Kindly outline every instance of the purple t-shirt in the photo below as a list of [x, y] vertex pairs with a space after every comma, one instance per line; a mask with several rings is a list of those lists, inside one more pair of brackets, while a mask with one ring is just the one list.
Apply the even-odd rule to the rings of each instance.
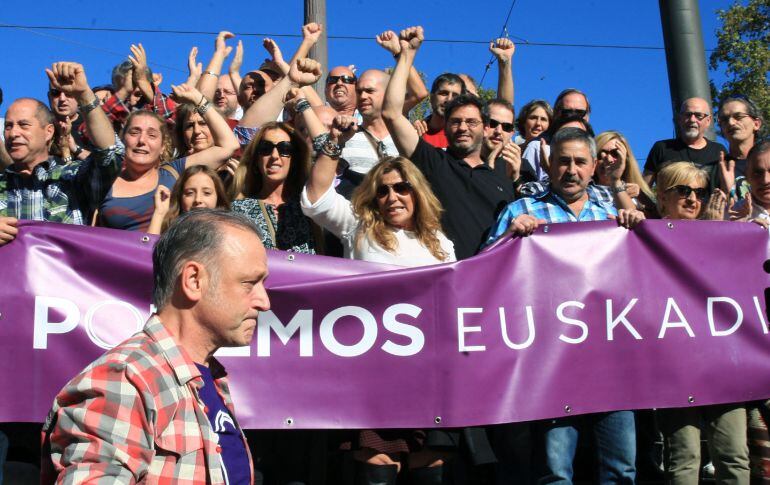
[[[154, 197], [157, 187], [151, 191], [138, 196], [128, 197], [114, 197], [112, 187], [99, 207], [99, 226], [135, 231], [147, 231], [154, 212]], [[159, 171], [159, 185], [163, 185], [172, 190], [177, 178], [185, 170], [186, 158], [181, 158], [162, 165]], [[163, 169], [164, 166], [174, 169], [172, 170]]]
[[200, 364], [196, 364], [202, 375], [204, 384], [199, 393], [207, 409], [207, 416], [212, 427], [219, 437], [219, 444], [221, 448], [222, 468], [226, 485], [250, 484], [251, 474], [250, 465], [243, 438], [235, 420], [225, 405], [222, 398], [218, 393], [210, 369]]

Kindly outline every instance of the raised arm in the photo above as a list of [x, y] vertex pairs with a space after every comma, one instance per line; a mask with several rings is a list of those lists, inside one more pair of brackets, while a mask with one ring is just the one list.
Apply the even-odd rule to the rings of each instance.
[[53, 64], [51, 69], [45, 69], [52, 87], [61, 91], [73, 97], [77, 100], [80, 112], [84, 117], [91, 138], [95, 147], [103, 149], [115, 146], [115, 134], [111, 123], [102, 109], [97, 109], [101, 105], [88, 84], [84, 69], [81, 64], [70, 62], [58, 62]]
[[497, 60], [498, 64], [498, 87], [497, 96], [513, 105], [514, 103], [514, 86], [512, 68], [512, 58], [515, 51], [515, 45], [510, 39], [504, 38], [499, 38], [490, 43], [490, 50]]
[[[356, 130], [356, 121], [354, 117], [341, 115], [334, 118], [328, 137], [319, 152], [306, 185], [309, 202], [313, 204], [327, 192], [332, 184], [336, 175], [337, 165], [342, 147], [352, 137]], [[303, 112], [306, 122], [308, 117], [317, 117], [312, 109], [307, 109]]]
[[264, 94], [247, 109], [239, 123], [239, 126], [258, 128], [265, 123], [275, 120], [283, 107], [284, 101], [289, 90], [293, 87], [309, 86], [316, 82], [321, 76], [322, 71], [319, 63], [311, 59], [303, 58], [292, 63], [289, 74], [276, 83], [271, 90]]
[[188, 56], [188, 78], [185, 84], [192, 86], [196, 86], [199, 81], [202, 74], [202, 63], [197, 62], [197, 58], [198, 50], [197, 46], [193, 46]]
[[242, 79], [240, 72], [240, 69], [242, 65], [243, 57], [243, 44], [241, 40], [239, 40], [235, 50], [235, 54], [234, 54], [230, 64], [228, 73], [231, 81], [237, 93]]
[[[410, 66], [407, 82], [407, 92], [402, 113], [406, 115], [418, 104], [424, 99], [429, 96], [429, 92], [422, 79], [419, 73], [414, 66]], [[388, 30], [376, 36], [377, 43], [392, 55], [397, 60], [401, 50], [399, 38], [395, 32]]]
[[[215, 42], [215, 49], [211, 59], [207, 67], [203, 72], [197, 85], [197, 89], [208, 99], [213, 99], [217, 86], [217, 81], [221, 71], [224, 60], [232, 51], [232, 47], [226, 45], [226, 40], [235, 36], [229, 31], [221, 31], [217, 36]], [[236, 89], [239, 87], [235, 85]]]
[[147, 55], [143, 46], [140, 42], [137, 46], [133, 44], [129, 47], [132, 53], [129, 58], [133, 65], [132, 75], [134, 86], [138, 87], [144, 99], [149, 103], [153, 103], [155, 96], [155, 91], [151, 83], [147, 78], [148, 67], [147, 60]]
[[207, 99], [194, 87], [183, 84], [178, 86], [171, 86], [175, 96], [179, 102], [194, 106], [196, 111], [205, 121], [208, 126], [212, 136], [213, 142], [212, 146], [199, 152], [186, 156], [186, 167], [197, 165], [206, 165], [215, 170], [221, 166], [239, 147], [238, 141], [225, 120]]
[[421, 26], [407, 28], [401, 31], [399, 39], [401, 49], [397, 59], [396, 65], [385, 92], [382, 116], [397, 148], [402, 155], [409, 157], [413, 154], [419, 141], [419, 136], [409, 120], [404, 114], [404, 107], [407, 82], [410, 70], [413, 66], [416, 53], [425, 37]]
[[[322, 25], [317, 23], [311, 22], [302, 27], [303, 40], [290, 62], [291, 65], [297, 60], [308, 56], [310, 49], [318, 42], [323, 31]], [[311, 106], [321, 106], [325, 104], [312, 86], [307, 86], [302, 88], [304, 94]]]

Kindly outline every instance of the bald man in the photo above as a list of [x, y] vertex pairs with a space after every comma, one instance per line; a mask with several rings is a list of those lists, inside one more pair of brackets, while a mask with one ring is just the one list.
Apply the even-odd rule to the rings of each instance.
[[726, 149], [720, 144], [706, 139], [705, 134], [712, 121], [712, 113], [709, 103], [705, 99], [694, 97], [685, 100], [682, 104], [675, 120], [678, 127], [678, 137], [674, 139], [662, 140], [656, 142], [651, 149], [644, 166], [644, 179], [651, 185], [660, 169], [668, 163], [676, 161], [690, 161], [700, 168], [704, 169], [709, 175], [709, 185], [711, 190], [719, 186], [720, 179], [719, 168], [719, 162], [722, 156], [728, 157]]
[[382, 158], [399, 155], [382, 117], [382, 107], [385, 89], [390, 78], [388, 74], [380, 70], [367, 70], [358, 79], [355, 90], [357, 101], [357, 109], [363, 120], [356, 134], [346, 143], [341, 156], [350, 164], [350, 169], [361, 174], [365, 174]]

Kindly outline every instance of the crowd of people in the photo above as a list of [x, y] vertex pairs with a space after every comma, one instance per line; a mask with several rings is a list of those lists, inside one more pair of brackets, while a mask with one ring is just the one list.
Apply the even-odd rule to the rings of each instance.
[[[515, 114], [512, 60], [516, 46], [504, 37], [489, 44], [498, 65], [497, 98], [481, 100], [474, 79], [463, 73], [443, 73], [427, 88], [414, 65], [425, 35], [421, 27], [382, 32], [375, 41], [395, 57], [392, 69], [355, 72], [351, 66], [336, 66], [324, 75], [319, 63], [306, 56], [323, 31], [319, 24], [304, 25], [302, 43], [289, 61], [272, 38], [263, 42], [271, 59], [242, 75], [243, 45], [227, 46], [233, 34], [223, 31], [216, 37], [214, 54], [204, 70], [195, 48], [189, 53], [189, 79], [164, 94], [159, 87], [163, 78], [148, 68], [148, 54], [141, 44], [131, 46], [129, 60], [115, 66], [110, 84], [91, 88], [84, 65], [59, 61], [46, 70], [49, 82], [48, 101], [22, 97], [8, 103], [0, 152], [0, 245], [13, 243], [22, 219], [97, 226], [164, 235], [189, 214], [203, 208], [238, 214], [254, 223], [264, 248], [327, 255], [404, 266], [430, 265], [466, 259], [503, 237], [531, 235], [541, 224], [610, 220], [631, 231], [646, 219], [705, 219], [755, 223], [767, 229], [770, 224], [770, 143], [760, 137], [763, 119], [755, 104], [743, 95], [725, 98], [713, 112], [709, 100], [694, 97], [684, 100], [675, 118], [678, 137], [655, 142], [641, 168], [625, 135], [616, 131], [593, 132], [589, 96], [574, 87], [563, 90], [552, 104], [542, 98], [526, 102]], [[751, 480], [770, 480], [766, 403], [744, 403], [653, 412], [628, 410], [493, 427], [456, 430], [359, 430], [338, 440], [324, 433], [251, 432], [254, 461], [233, 459], [224, 450], [223, 472], [229, 483], [248, 483], [252, 471], [266, 483], [320, 483], [317, 469], [326, 456], [345, 454], [353, 473], [340, 472], [327, 483], [392, 484], [571, 482], [579, 436], [593, 437], [596, 454], [591, 482], [634, 483], [642, 471], [668, 483], [694, 484], [702, 474], [700, 435], [704, 430], [717, 483], [747, 483]], [[100, 421], [91, 415], [87, 429], [70, 422], [69, 430], [58, 428], [43, 462], [52, 460], [53, 473], [77, 480], [76, 470], [94, 460], [151, 461], [131, 468], [133, 481], [177, 477], [173, 471], [201, 465], [202, 456], [166, 456], [161, 466], [126, 442], [109, 454], [100, 449], [106, 436], [84, 438]], [[413, 108], [428, 97], [431, 110], [425, 119], [409, 119]], [[714, 117], [728, 148], [705, 137]], [[0, 459], [18, 436], [0, 434]], [[191, 483], [220, 483], [205, 474], [195, 473]], [[319, 81], [324, 84], [325, 102], [312, 87]], [[653, 443], [659, 435], [664, 447], [658, 458]], [[75, 420], [79, 414], [56, 408], [60, 415]], [[220, 446], [244, 446], [221, 436]], [[154, 322], [150, 335], [165, 335]], [[232, 57], [227, 73], [222, 71], [226, 58]]]

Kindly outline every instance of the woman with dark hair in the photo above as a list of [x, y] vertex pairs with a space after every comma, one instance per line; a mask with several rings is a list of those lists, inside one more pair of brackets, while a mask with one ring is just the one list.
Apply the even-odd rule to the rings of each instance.
[[[423, 175], [412, 162], [403, 157], [386, 158], [374, 166], [355, 190], [350, 203], [334, 190], [334, 181], [341, 148], [355, 131], [355, 121], [353, 117], [337, 116], [334, 121], [330, 133], [315, 137], [320, 148], [309, 179], [302, 194], [302, 208], [304, 213], [343, 241], [345, 257], [400, 266], [421, 266], [455, 261], [454, 246], [443, 233], [440, 224], [441, 206]], [[384, 484], [395, 484], [402, 463], [408, 463], [411, 483], [439, 483], [432, 481], [442, 475], [443, 454], [427, 446], [431, 441], [431, 434], [422, 430], [361, 430], [354, 455], [358, 465], [355, 484], [359, 485]], [[308, 123], [311, 133], [315, 130], [312, 123]]]
[[551, 107], [546, 100], [536, 99], [529, 102], [522, 107], [516, 119], [516, 126], [519, 136], [524, 140], [521, 144], [522, 148], [528, 143], [542, 135], [547, 131], [553, 119], [553, 112]]
[[144, 110], [135, 111], [128, 117], [121, 137], [125, 147], [123, 170], [100, 205], [97, 222], [101, 226], [130, 230], [147, 230], [154, 213], [155, 194], [159, 186], [172, 187], [186, 167], [203, 164], [215, 168], [232, 155], [238, 147], [237, 140], [225, 121], [196, 88], [185, 85], [172, 87], [177, 100], [183, 103], [193, 105], [198, 114], [203, 117], [211, 128], [213, 144], [205, 149], [172, 161], [174, 150], [171, 135], [164, 120], [155, 113]]
[[297, 252], [312, 254], [316, 253], [316, 235], [310, 220], [304, 216], [300, 207], [300, 194], [306, 180], [310, 164], [310, 153], [308, 145], [289, 124], [277, 122], [272, 122], [264, 125], [245, 149], [234, 178], [232, 210], [243, 213], [254, 221], [264, 233], [263, 243], [267, 249], [291, 250]]
[[161, 234], [181, 213], [200, 208], [217, 208], [230, 211], [230, 204], [229, 197], [217, 172], [204, 165], [194, 165], [186, 169], [174, 186], [173, 191], [163, 185], [159, 186], [155, 196], [155, 211], [147, 232], [151, 234]]

